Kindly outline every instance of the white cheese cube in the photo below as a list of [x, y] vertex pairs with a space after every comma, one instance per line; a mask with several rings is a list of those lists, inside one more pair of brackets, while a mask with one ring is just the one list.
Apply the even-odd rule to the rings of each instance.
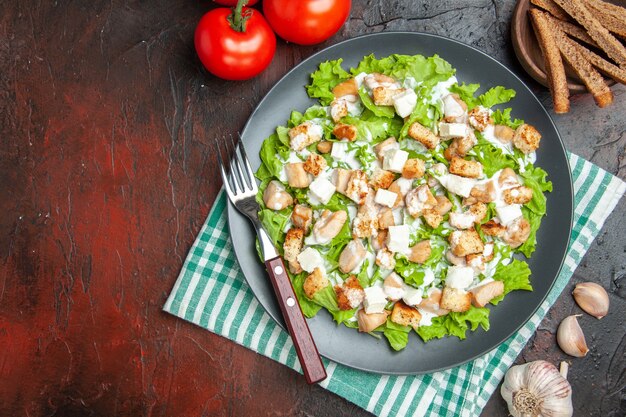
[[365, 310], [366, 314], [382, 313], [387, 303], [386, 295], [381, 287], [373, 286], [375, 287], [364, 288], [365, 298], [363, 303]]
[[404, 253], [408, 252], [410, 232], [410, 229], [408, 225], [400, 225], [398, 226], [389, 226], [388, 231], [388, 249], [393, 252], [399, 252]]
[[405, 284], [398, 274], [393, 272], [384, 279], [383, 289], [388, 299], [394, 301], [398, 300], [403, 297], [405, 291], [404, 288]]
[[472, 283], [474, 279], [474, 272], [473, 268], [469, 267], [461, 266], [453, 266], [448, 269], [445, 284], [448, 287], [464, 290], [469, 287]]
[[404, 294], [402, 298], [405, 304], [411, 306], [415, 306], [421, 303], [423, 299], [423, 292], [421, 289], [417, 289], [411, 286], [405, 285], [404, 290], [405, 290]]
[[327, 204], [333, 195], [337, 188], [329, 181], [325, 178], [321, 177], [317, 177], [309, 186], [309, 190], [313, 196], [323, 204]]
[[509, 205], [500, 206], [496, 205], [496, 212], [499, 219], [502, 224], [506, 226], [513, 222], [516, 219], [522, 216], [521, 205], [517, 204], [513, 204]]
[[377, 190], [374, 201], [378, 204], [391, 208], [393, 207], [397, 198], [397, 194], [381, 188]]
[[446, 174], [448, 175], [441, 176], [439, 180], [443, 186], [451, 192], [455, 194], [459, 195], [463, 197], [469, 197], [471, 190], [477, 182], [475, 179], [462, 177], [452, 174]]
[[413, 89], [408, 89], [403, 92], [394, 96], [393, 100], [393, 104], [397, 114], [401, 117], [404, 118], [410, 115], [414, 109], [416, 105], [417, 101], [417, 96]]
[[324, 265], [323, 259], [318, 251], [310, 247], [302, 251], [297, 257], [297, 259], [301, 266], [304, 271], [311, 273], [317, 266], [323, 271], [325, 270]]
[[463, 108], [452, 95], [448, 95], [443, 98], [444, 109], [444, 113], [445, 117], [459, 117], [464, 115], [465, 111]]
[[408, 158], [408, 152], [398, 149], [391, 149], [385, 151], [383, 161], [383, 169], [388, 170], [394, 172], [401, 173], [406, 162]]
[[439, 134], [442, 138], [446, 139], [455, 138], [464, 138], [467, 134], [467, 125], [463, 123], [439, 123]]
[[475, 218], [475, 216], [468, 212], [464, 213], [452, 212], [450, 214], [449, 221], [450, 225], [458, 229], [467, 229], [473, 226]]
[[345, 158], [347, 153], [348, 145], [347, 143], [341, 142], [335, 142], [332, 144], [331, 157], [339, 161], [343, 161]]

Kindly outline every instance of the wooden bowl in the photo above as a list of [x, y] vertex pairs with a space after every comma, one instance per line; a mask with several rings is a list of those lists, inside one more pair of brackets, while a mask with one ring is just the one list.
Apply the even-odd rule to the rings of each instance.
[[[549, 87], [545, 70], [545, 66], [540, 47], [535, 35], [528, 12], [530, 5], [530, 0], [519, 0], [514, 10], [511, 23], [511, 34], [514, 50], [517, 57], [522, 66], [531, 77], [544, 86]], [[570, 93], [583, 93], [587, 92], [586, 87], [567, 64], [565, 66], [568, 85]], [[607, 79], [608, 85], [614, 85], [616, 81]]]

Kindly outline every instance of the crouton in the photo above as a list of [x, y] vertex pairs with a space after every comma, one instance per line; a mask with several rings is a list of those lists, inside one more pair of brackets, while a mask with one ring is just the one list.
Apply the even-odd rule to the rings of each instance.
[[436, 229], [440, 225], [443, 220], [443, 216], [438, 212], [434, 209], [427, 209], [422, 212], [425, 221], [431, 228]]
[[349, 141], [355, 141], [357, 138], [357, 126], [339, 123], [333, 128], [333, 133], [337, 139], [346, 139]]
[[439, 137], [437, 136], [429, 129], [417, 122], [414, 122], [410, 127], [408, 133], [409, 137], [423, 144], [426, 148], [431, 149], [436, 148], [440, 141]]
[[357, 239], [351, 241], [345, 246], [340, 255], [339, 260], [339, 270], [344, 273], [348, 273], [355, 269], [358, 265], [362, 262], [366, 255], [366, 250], [361, 241]]
[[319, 291], [325, 288], [329, 285], [329, 281], [323, 272], [320, 268], [316, 267], [306, 278], [303, 284], [304, 294], [310, 299]]
[[338, 285], [334, 287], [335, 292], [337, 296], [337, 300], [340, 310], [350, 310], [359, 306], [365, 297], [365, 294], [363, 289], [355, 276], [351, 276], [340, 286]]
[[494, 130], [494, 135], [500, 142], [504, 144], [512, 142], [515, 132], [515, 130], [505, 125], [495, 125]]
[[304, 233], [303, 229], [292, 227], [287, 232], [283, 246], [284, 254], [284, 259], [289, 262], [297, 261], [297, 257], [300, 253], [303, 245]]
[[376, 313], [368, 314], [362, 309], [357, 312], [358, 331], [365, 332], [369, 333], [385, 323], [390, 312], [386, 310], [381, 313]]
[[375, 259], [376, 266], [377, 265], [383, 269], [390, 270], [394, 270], [396, 263], [393, 253], [386, 248], [384, 248], [379, 250], [378, 249]]
[[399, 148], [399, 146], [395, 138], [396, 137], [389, 137], [383, 141], [378, 144], [374, 146], [374, 151], [379, 161], [382, 163], [386, 151], [395, 148]]
[[442, 195], [438, 195], [434, 197], [437, 201], [437, 205], [434, 208], [435, 211], [442, 216], [448, 213], [452, 208], [452, 204], [448, 198], [446, 196]]
[[493, 219], [491, 219], [485, 223], [480, 226], [482, 231], [485, 235], [497, 237], [503, 236], [506, 230], [506, 227]]
[[496, 197], [497, 197], [496, 192], [495, 186], [493, 181], [489, 181], [484, 184], [476, 185], [472, 188], [470, 192], [470, 196], [474, 198], [478, 202], [488, 203], [495, 201]]
[[273, 180], [267, 186], [263, 193], [263, 201], [266, 207], [272, 210], [281, 210], [293, 204], [293, 200], [292, 196], [288, 193], [283, 185], [279, 181]]
[[328, 243], [340, 232], [348, 217], [346, 211], [340, 210], [333, 212], [329, 210], [324, 210], [319, 218], [316, 222], [313, 228], [313, 235], [319, 244], [324, 244]]
[[449, 170], [450, 173], [453, 174], [469, 178], [479, 178], [483, 176], [483, 168], [481, 163], [477, 161], [467, 160], [455, 156], [451, 158]]
[[393, 226], [395, 225], [395, 221], [393, 213], [391, 209], [389, 208], [383, 208], [379, 211], [378, 216], [378, 228], [381, 229], [388, 229], [389, 226]]
[[484, 203], [480, 203], [480, 202], [470, 206], [468, 212], [472, 214], [474, 217], [474, 222], [478, 224], [480, 224], [487, 214], [488, 208], [486, 204]]
[[471, 290], [472, 302], [473, 305], [480, 308], [483, 307], [493, 299], [503, 294], [504, 292], [504, 282], [496, 280], [486, 284], [481, 285]]
[[518, 148], [521, 151], [526, 154], [530, 153], [536, 150], [539, 146], [541, 138], [541, 134], [532, 126], [528, 124], [523, 124], [516, 129], [513, 141], [514, 146]]
[[456, 231], [452, 232], [449, 237], [449, 240], [453, 254], [457, 256], [465, 256], [474, 253], [482, 253], [484, 246], [483, 242], [475, 229], [468, 229], [470, 230]]
[[304, 163], [303, 167], [305, 171], [315, 176], [317, 176], [327, 167], [327, 163], [325, 159], [320, 155], [316, 153], [310, 153], [307, 159]]
[[330, 104], [330, 113], [332, 118], [334, 122], [338, 122], [342, 118], [348, 115], [348, 106], [346, 101], [341, 99], [334, 99]]
[[419, 325], [422, 316], [418, 310], [412, 307], [408, 306], [402, 301], [399, 301], [394, 304], [393, 310], [391, 316], [391, 321], [397, 324], [405, 326], [410, 326], [416, 329]]
[[410, 252], [407, 258], [412, 262], [421, 264], [425, 262], [430, 257], [431, 253], [431, 247], [430, 240], [424, 240], [415, 244], [414, 246], [410, 247]]
[[506, 204], [525, 204], [531, 201], [533, 196], [532, 190], [529, 187], [523, 186], [513, 188], [504, 190], [503, 193], [503, 197]]
[[354, 238], [364, 238], [372, 236], [376, 234], [379, 227], [377, 211], [375, 207], [369, 204], [364, 204], [358, 209], [356, 218], [353, 221], [353, 225], [352, 234]]
[[393, 100], [395, 96], [405, 91], [405, 88], [395, 88], [384, 86], [377, 86], [372, 89], [372, 98], [375, 105], [382, 106], [390, 106], [394, 104]]
[[288, 181], [289, 186], [296, 188], [305, 188], [310, 185], [311, 179], [307, 173], [304, 168], [304, 163], [298, 163], [287, 163], [285, 166], [285, 170]]
[[387, 189], [392, 184], [395, 178], [394, 173], [379, 168], [375, 168], [371, 176], [370, 175], [370, 180], [369, 184], [375, 189], [380, 189], [378, 188]]
[[336, 99], [337, 98], [342, 97], [348, 95], [358, 95], [358, 87], [355, 78], [351, 78], [347, 80], [340, 83], [333, 87], [332, 92]]
[[319, 152], [323, 154], [327, 154], [331, 152], [332, 150], [332, 142], [328, 141], [321, 141], [317, 143], [316, 147], [318, 151]]
[[416, 218], [422, 215], [423, 211], [426, 210], [433, 209], [438, 203], [427, 184], [423, 184], [408, 192], [405, 198], [405, 204], [410, 215]]
[[307, 121], [289, 130], [290, 144], [291, 148], [297, 151], [301, 151], [308, 146], [322, 139], [323, 131], [321, 126], [310, 121]]
[[409, 179], [414, 179], [423, 177], [425, 170], [425, 163], [422, 159], [416, 158], [412, 158], [407, 160], [403, 168], [402, 173], [402, 177]]
[[301, 229], [307, 231], [311, 223], [313, 215], [313, 212], [311, 208], [301, 204], [297, 204], [294, 208], [291, 217], [292, 224], [296, 227]]
[[485, 130], [488, 125], [493, 124], [493, 120], [490, 116], [488, 109], [481, 107], [476, 107], [469, 112], [468, 116], [468, 120], [471, 126], [475, 129], [481, 132]]
[[441, 298], [440, 305], [441, 308], [448, 310], [452, 312], [464, 312], [469, 310], [471, 306], [471, 294], [462, 290], [454, 288], [448, 287], [444, 287]]
[[502, 238], [511, 248], [516, 248], [522, 245], [529, 237], [531, 231], [530, 228], [530, 223], [524, 217], [520, 217], [508, 226]]
[[364, 204], [365, 200], [369, 194], [370, 190], [366, 173], [360, 170], [354, 170], [352, 172], [346, 188], [345, 195], [349, 198], [355, 202], [360, 205]]

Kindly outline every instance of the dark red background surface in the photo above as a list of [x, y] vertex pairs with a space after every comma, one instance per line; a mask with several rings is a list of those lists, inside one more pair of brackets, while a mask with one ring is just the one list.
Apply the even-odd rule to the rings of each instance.
[[[236, 83], [217, 80], [204, 71], [195, 56], [192, 40], [194, 25], [211, 4], [207, 1], [7, 1], [0, 6], [0, 315], [0, 416], [61, 416], [338, 415], [368, 415], [365, 411], [316, 386], [308, 387], [301, 377], [284, 367], [160, 311], [220, 185], [209, 142], [240, 129], [259, 100], [279, 78], [302, 59], [325, 46], [357, 34], [394, 29], [421, 30], [450, 36], [474, 45], [499, 58], [521, 74], [509, 47], [507, 24], [514, 2], [398, 2], [354, 1], [351, 19], [335, 38], [317, 47], [298, 47], [281, 41], [270, 69], [254, 80]], [[612, 312], [601, 324], [588, 317], [583, 318], [592, 350], [587, 358], [571, 361], [575, 403], [582, 415], [624, 415], [626, 408], [624, 319], [624, 205], [623, 201], [573, 281], [595, 280], [611, 290]], [[557, 120], [568, 146], [624, 178], [624, 159], [626, 99], [623, 87], [616, 87], [616, 105], [601, 113], [587, 96], [575, 98], [571, 114]], [[554, 344], [554, 328], [564, 316], [579, 311], [565, 293], [519, 360], [546, 358], [554, 362], [566, 357]], [[496, 394], [483, 415], [502, 416], [507, 414], [501, 399]], [[525, 77], [548, 104], [545, 91]], [[593, 128], [584, 139], [577, 132]]]

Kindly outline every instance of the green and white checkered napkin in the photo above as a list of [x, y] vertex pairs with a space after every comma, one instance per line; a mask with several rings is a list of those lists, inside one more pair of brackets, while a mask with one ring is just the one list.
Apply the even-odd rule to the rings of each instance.
[[[562, 270], [554, 287], [538, 311], [524, 327], [495, 349], [481, 357], [462, 366], [432, 374], [413, 376], [380, 375], [355, 370], [324, 359], [329, 377], [319, 385], [380, 416], [478, 416], [506, 372], [536, 329], [542, 319], [565, 287], [581, 259], [600, 230], [604, 222], [626, 190], [626, 183], [576, 155], [570, 154], [569, 160], [573, 175], [575, 196], [575, 216], [569, 251]], [[189, 321], [297, 370], [301, 370], [291, 339], [267, 314], [251, 292], [237, 263], [228, 232], [225, 208], [227, 203], [225, 194], [220, 192], [209, 215], [188, 255], [178, 279], [164, 307], [165, 311]]]

